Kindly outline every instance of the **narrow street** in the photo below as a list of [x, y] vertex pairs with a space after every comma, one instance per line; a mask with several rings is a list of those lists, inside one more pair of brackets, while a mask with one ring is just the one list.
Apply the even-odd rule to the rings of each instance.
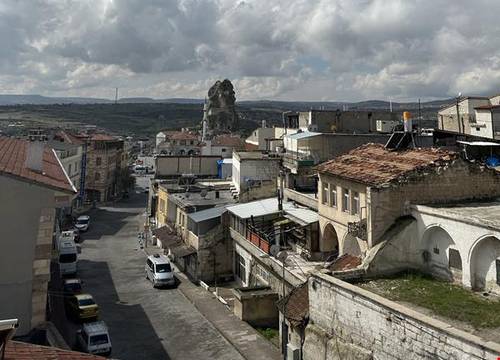
[[[178, 289], [154, 289], [144, 276], [146, 253], [138, 247], [137, 235], [140, 225], [143, 221], [147, 195], [143, 191], [147, 183], [147, 177], [139, 177], [136, 191], [130, 193], [130, 198], [116, 203], [114, 206], [102, 207], [90, 211], [91, 222], [89, 231], [83, 234], [78, 266], [78, 276], [82, 279], [84, 291], [93, 295], [100, 308], [100, 319], [105, 321], [109, 328], [113, 349], [112, 357], [122, 359], [242, 359], [240, 353], [219, 333]], [[68, 331], [73, 332], [77, 326], [68, 326]], [[74, 334], [63, 334], [67, 338], [74, 339]], [[180, 276], [179, 281], [186, 281]]]

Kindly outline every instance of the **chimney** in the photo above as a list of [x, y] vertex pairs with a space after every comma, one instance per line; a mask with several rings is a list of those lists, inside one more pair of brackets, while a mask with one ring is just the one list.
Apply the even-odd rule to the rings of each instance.
[[39, 139], [31, 139], [27, 142], [25, 166], [29, 169], [42, 174], [43, 168], [43, 155], [44, 151], [45, 143]]

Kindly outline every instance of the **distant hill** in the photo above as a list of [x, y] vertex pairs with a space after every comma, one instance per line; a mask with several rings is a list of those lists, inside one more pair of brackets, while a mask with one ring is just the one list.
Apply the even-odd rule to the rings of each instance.
[[[389, 109], [390, 105], [388, 101], [376, 100], [372, 100], [357, 102], [335, 102], [321, 101], [315, 102], [289, 101], [257, 100], [255, 101], [237, 101], [238, 105], [246, 107], [256, 108], [301, 111], [305, 111], [311, 109], [321, 109], [330, 110], [341, 109], [345, 106], [351, 109]], [[63, 104], [113, 104], [114, 100], [99, 98], [71, 97], [50, 97], [38, 95], [0, 95], [0, 106], [9, 105], [23, 105], [27, 104], [36, 105]], [[151, 103], [192, 104], [202, 104], [205, 100], [190, 98], [174, 98], [156, 99], [148, 97], [131, 97], [127, 98], [121, 98], [117, 101], [121, 104], [134, 103], [140, 104]], [[446, 104], [453, 103], [455, 99], [446, 99], [420, 103], [422, 108], [438, 108]], [[393, 110], [406, 109], [416, 109], [418, 106], [418, 102], [404, 103], [392, 102]]]

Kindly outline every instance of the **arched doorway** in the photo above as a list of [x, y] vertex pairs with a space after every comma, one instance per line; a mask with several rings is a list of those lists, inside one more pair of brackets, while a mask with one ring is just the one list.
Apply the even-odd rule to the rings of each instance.
[[362, 252], [357, 238], [352, 235], [348, 233], [344, 236], [342, 253], [344, 254], [348, 254], [354, 256], [360, 257], [362, 254]]
[[437, 225], [426, 230], [423, 236], [422, 242], [423, 246], [423, 259], [429, 271], [436, 276], [447, 280], [461, 282], [462, 280], [462, 258], [459, 251], [455, 247], [455, 243], [449, 234], [442, 228]]
[[330, 223], [325, 226], [323, 233], [322, 242], [322, 249], [320, 249], [324, 252], [330, 252], [335, 253], [335, 251], [338, 255], [339, 249], [338, 236], [333, 226]]
[[473, 290], [490, 291], [500, 294], [500, 240], [493, 236], [488, 236], [478, 242], [472, 250], [470, 262], [471, 266], [471, 283]]

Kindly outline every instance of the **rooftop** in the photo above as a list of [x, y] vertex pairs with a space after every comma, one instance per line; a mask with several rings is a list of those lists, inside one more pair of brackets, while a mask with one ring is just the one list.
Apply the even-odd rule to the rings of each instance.
[[235, 155], [240, 161], [243, 160], [280, 160], [279, 156], [274, 156], [272, 155], [259, 152], [234, 152], [233, 155]]
[[422, 212], [438, 215], [441, 217], [448, 218], [454, 220], [460, 219], [460, 221], [474, 225], [485, 227], [496, 230], [500, 230], [500, 201], [485, 202], [463, 203], [440, 205], [435, 205], [429, 206], [425, 205], [415, 205], [414, 208]]
[[[186, 207], [211, 206], [223, 205], [236, 202], [235, 201], [231, 192], [231, 191], [222, 190], [218, 191], [196, 192], [189, 192], [169, 194], [168, 196], [173, 200], [180, 206], [186, 208]], [[218, 193], [218, 198], [216, 197], [216, 193]]]
[[459, 155], [457, 152], [435, 148], [420, 148], [397, 151], [392, 151], [385, 149], [384, 145], [370, 143], [361, 146], [349, 152], [334, 159], [318, 165], [317, 169], [321, 173], [329, 174], [371, 186], [383, 186], [391, 183], [395, 183], [403, 177], [415, 172], [427, 169], [437, 168], [448, 164], [457, 159]]
[[26, 165], [27, 150], [29, 145], [29, 141], [5, 137], [0, 137], [0, 175], [9, 176], [20, 180], [38, 184], [44, 186], [57, 190], [76, 194], [76, 190], [67, 176], [54, 151], [45, 145], [43, 156], [42, 173], [30, 169]]
[[[245, 219], [249, 218], [252, 216], [256, 217], [273, 214], [279, 212], [278, 207], [278, 199], [276, 197], [244, 203], [231, 206], [227, 206], [228, 211], [232, 213], [240, 218]], [[283, 202], [283, 210], [293, 208], [293, 203]]]
[[479, 106], [474, 108], [474, 109], [481, 110], [485, 110], [500, 109], [500, 105], [482, 105], [484, 106]]
[[205, 221], [211, 219], [220, 217], [223, 213], [227, 211], [226, 207], [224, 206], [220, 206], [216, 207], [191, 213], [187, 216], [194, 222], [200, 222]]
[[197, 134], [185, 131], [173, 131], [171, 132], [164, 132], [164, 135], [165, 133], [167, 139], [174, 140], [195, 140], [199, 139]]
[[245, 143], [244, 140], [237, 136], [227, 135], [219, 135], [212, 140], [212, 145], [215, 146], [225, 146], [241, 148], [243, 149], [245, 147]]
[[44, 346], [14, 341], [8, 341], [5, 350], [5, 360], [30, 360], [34, 359], [41, 360], [76, 360], [83, 359], [87, 360], [96, 359], [104, 359], [103, 357], [79, 352], [59, 349], [54, 347]]
[[297, 140], [313, 137], [317, 136], [322, 135], [322, 133], [305, 131], [303, 132], [299, 132], [289, 135], [284, 135], [290, 139]]

